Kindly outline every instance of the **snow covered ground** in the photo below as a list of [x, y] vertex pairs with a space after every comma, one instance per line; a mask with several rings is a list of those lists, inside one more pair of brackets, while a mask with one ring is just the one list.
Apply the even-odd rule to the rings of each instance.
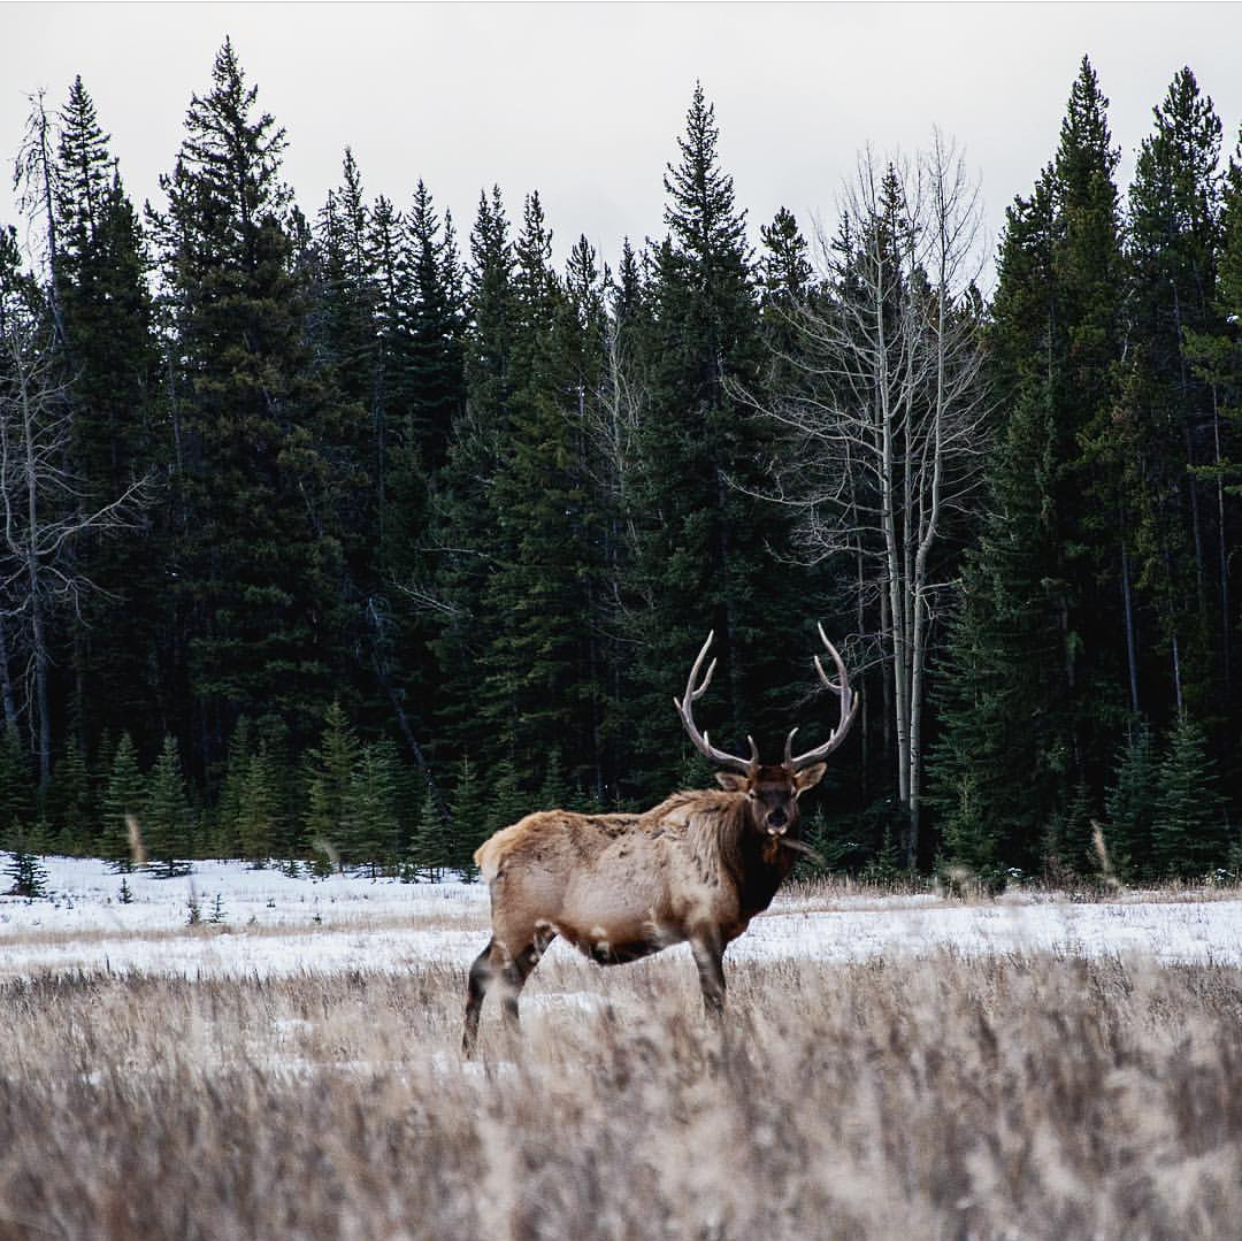
[[[127, 876], [131, 903], [120, 903], [121, 877], [94, 860], [46, 858], [51, 899], [31, 902], [0, 897], [0, 978], [55, 972], [104, 969], [188, 976], [250, 976], [359, 969], [399, 971], [427, 961], [465, 967], [487, 940], [487, 892], [477, 883], [408, 884], [353, 875], [291, 878], [275, 870], [254, 871], [237, 862], [198, 862], [189, 877], [165, 880], [139, 874]], [[848, 963], [879, 955], [921, 955], [948, 947], [968, 955], [1047, 950], [1074, 954], [1143, 953], [1164, 961], [1242, 963], [1242, 900], [1144, 900], [1134, 897], [1095, 904], [1022, 896], [973, 905], [925, 895], [908, 897], [832, 896], [822, 902], [787, 898], [761, 917], [728, 949], [731, 962], [814, 958]], [[204, 922], [188, 927], [192, 892]], [[218, 895], [220, 922], [210, 923]], [[552, 954], [571, 952], [558, 941]]]

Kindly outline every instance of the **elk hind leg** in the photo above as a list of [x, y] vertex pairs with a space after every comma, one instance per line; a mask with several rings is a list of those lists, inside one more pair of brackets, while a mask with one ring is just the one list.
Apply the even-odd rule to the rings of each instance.
[[489, 939], [488, 944], [475, 960], [470, 968], [462, 1045], [463, 1054], [469, 1058], [473, 1056], [477, 1042], [481, 1009], [485, 996], [495, 977], [491, 962], [495, 939]]
[[506, 1027], [511, 1034], [516, 1034], [520, 1029], [519, 998], [523, 987], [557, 932], [548, 924], [542, 922], [536, 925], [531, 940], [516, 954], [511, 955], [500, 971], [500, 976], [504, 990], [502, 998], [502, 1008]]

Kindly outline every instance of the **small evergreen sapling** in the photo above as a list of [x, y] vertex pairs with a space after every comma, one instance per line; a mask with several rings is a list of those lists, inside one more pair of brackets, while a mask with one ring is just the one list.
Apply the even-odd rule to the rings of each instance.
[[47, 896], [47, 873], [36, 854], [30, 850], [24, 832], [18, 830], [13, 851], [5, 867], [5, 874], [11, 881], [10, 895], [32, 900]]

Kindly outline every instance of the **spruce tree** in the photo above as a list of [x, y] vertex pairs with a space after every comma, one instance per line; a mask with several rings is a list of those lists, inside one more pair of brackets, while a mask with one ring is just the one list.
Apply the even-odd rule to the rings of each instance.
[[1147, 879], [1155, 876], [1152, 832], [1159, 794], [1159, 765], [1152, 731], [1145, 719], [1132, 724], [1117, 757], [1116, 772], [1105, 798], [1105, 839], [1114, 868], [1125, 879]]
[[225, 769], [216, 811], [216, 845], [222, 857], [237, 857], [242, 847], [240, 825], [245, 805], [247, 780], [251, 755], [251, 725], [248, 717], [243, 716], [238, 721], [229, 740]]
[[34, 782], [27, 752], [15, 724], [8, 724], [0, 741], [0, 841], [11, 841], [19, 825], [27, 825], [32, 821], [34, 811], [33, 790]]
[[[56, 203], [59, 244], [52, 274], [61, 316], [72, 417], [66, 463], [80, 514], [97, 513], [167, 461], [152, 429], [159, 367], [148, 281], [146, 242], [87, 89], [78, 76], [61, 115]], [[71, 627], [71, 658], [81, 716], [78, 731], [83, 740], [151, 713], [158, 691], [152, 673], [159, 631], [171, 621], [159, 565], [168, 548], [150, 495], [143, 509], [131, 510], [128, 530], [108, 536], [88, 531], [74, 549], [75, 568], [98, 589], [81, 591], [79, 617]]]
[[944, 725], [932, 761], [933, 801], [951, 815], [965, 785], [971, 789], [977, 820], [989, 826], [997, 861], [1029, 870], [1037, 866], [1048, 831], [1067, 821], [1076, 787], [1101, 785], [1112, 737], [1125, 716], [1122, 579], [1126, 542], [1117, 538], [1118, 491], [1104, 445], [1115, 403], [1114, 370], [1120, 356], [1119, 301], [1122, 294], [1114, 151], [1106, 120], [1107, 105], [1089, 62], [1084, 59], [1069, 100], [1055, 159], [1043, 172], [1029, 198], [1018, 197], [1007, 213], [998, 261], [998, 286], [992, 307], [991, 378], [998, 405], [997, 445], [989, 469], [990, 501], [980, 537], [965, 566], [962, 597], [937, 698]]
[[96, 828], [94, 797], [86, 758], [80, 747], [71, 740], [53, 771], [53, 778], [48, 797], [50, 815], [60, 840], [66, 852], [80, 854], [88, 853], [94, 844]]
[[751, 731], [762, 738], [780, 731], [768, 692], [790, 684], [791, 645], [782, 599], [791, 586], [789, 573], [778, 568], [769, 548], [785, 543], [785, 513], [754, 498], [770, 447], [736, 395], [737, 386], [755, 387], [762, 359], [760, 307], [746, 235], [746, 213], [737, 206], [733, 181], [719, 164], [717, 122], [700, 84], [696, 86], [678, 146], [679, 159], [667, 167], [665, 220], [670, 235], [652, 250], [645, 296], [650, 316], [642, 345], [649, 407], [636, 435], [639, 468], [633, 489], [637, 547], [630, 587], [637, 605], [627, 614], [625, 635], [636, 651], [630, 682], [623, 691], [627, 725], [635, 746], [627, 770], [629, 790], [655, 799], [672, 785], [685, 743], [670, 703], [670, 669], [683, 669], [710, 630], [715, 630], [721, 666], [713, 690], [715, 708], [726, 723], [711, 728], [725, 742]]
[[424, 795], [415, 829], [408, 851], [408, 856], [416, 876], [423, 875], [434, 881], [438, 881], [444, 868], [454, 863], [451, 857], [451, 839], [446, 839], [443, 822], [433, 795], [429, 787]]
[[327, 709], [319, 745], [308, 753], [305, 834], [312, 847], [330, 854], [335, 852], [348, 861], [349, 840], [348, 822], [350, 787], [361, 750], [354, 733], [338, 700]]
[[[1188, 67], [1176, 74], [1162, 103], [1154, 109], [1154, 131], [1140, 146], [1130, 193], [1130, 301], [1136, 347], [1129, 353], [1122, 415], [1133, 469], [1130, 480], [1136, 517], [1136, 551], [1142, 582], [1154, 599], [1161, 624], [1167, 675], [1177, 707], [1200, 712], [1215, 699], [1219, 677], [1213, 675], [1210, 631], [1218, 613], [1215, 597], [1225, 584], [1212, 581], [1211, 526], [1224, 520], [1223, 511], [1211, 512], [1196, 468], [1210, 461], [1215, 395], [1194, 371], [1187, 349], [1196, 335], [1219, 329], [1215, 300], [1216, 262], [1220, 223], [1220, 120]], [[1223, 643], [1232, 637], [1227, 626]]]
[[102, 854], [114, 870], [128, 872], [132, 871], [136, 858], [129, 823], [132, 818], [145, 842], [145, 822], [146, 784], [130, 734], [124, 731], [116, 748], [102, 801], [102, 830], [100, 846]]
[[162, 180], [169, 210], [153, 218], [161, 249], [167, 313], [177, 341], [171, 377], [182, 447], [176, 469], [178, 590], [190, 693], [199, 703], [197, 740], [205, 766], [222, 759], [223, 740], [240, 714], [280, 713], [302, 737], [330, 694], [332, 665], [340, 657], [348, 611], [340, 584], [343, 548], [339, 517], [357, 480], [357, 407], [335, 397], [330, 371], [312, 364], [307, 327], [309, 277], [295, 258], [304, 228], [279, 169], [286, 138], [272, 116], [257, 110], [257, 89], [248, 85], [231, 42], [226, 41], [214, 61], [212, 90], [191, 100], [185, 136], [173, 173]]
[[1172, 728], [1160, 767], [1158, 799], [1151, 828], [1152, 858], [1156, 872], [1161, 875], [1192, 879], [1205, 877], [1212, 868], [1223, 866], [1227, 858], [1228, 832], [1224, 806], [1218, 789], [1216, 767], [1208, 754], [1203, 730], [1188, 716], [1183, 715]]
[[395, 800], [396, 780], [391, 749], [375, 743], [364, 747], [351, 774], [344, 817], [345, 837], [348, 855], [355, 864], [367, 865], [371, 878], [379, 876], [381, 867], [394, 861], [399, 827]]
[[476, 776], [473, 764], [467, 755], [461, 760], [451, 802], [452, 819], [448, 853], [448, 864], [460, 871], [465, 878], [471, 878], [475, 872], [473, 857], [475, 851], [491, 833], [490, 803], [486, 791]]
[[4, 872], [12, 884], [6, 895], [23, 898], [30, 900], [43, 898], [48, 895], [47, 884], [48, 880], [47, 871], [31, 848], [24, 832], [19, 832], [13, 842], [12, 851], [5, 865]]
[[165, 738], [162, 750], [148, 778], [142, 826], [150, 870], [164, 878], [186, 873], [192, 845], [193, 828], [190, 805], [187, 798], [178, 745], [175, 738], [170, 735]]
[[289, 851], [283, 848], [282, 807], [276, 772], [266, 742], [261, 742], [257, 751], [246, 760], [236, 827], [242, 854], [254, 867], [262, 867], [277, 851], [288, 857]]

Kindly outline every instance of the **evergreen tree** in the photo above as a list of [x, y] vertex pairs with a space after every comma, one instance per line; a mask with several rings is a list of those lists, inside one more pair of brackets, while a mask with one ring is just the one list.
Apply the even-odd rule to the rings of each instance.
[[396, 775], [391, 747], [376, 744], [364, 747], [351, 774], [344, 817], [345, 837], [349, 857], [356, 863], [368, 865], [371, 878], [378, 877], [381, 866], [394, 860], [399, 828], [396, 806]]
[[443, 869], [450, 864], [451, 841], [446, 840], [443, 822], [430, 788], [428, 788], [423, 799], [418, 819], [408, 852], [409, 859], [416, 875], [421, 874], [437, 882]]
[[103, 813], [100, 846], [103, 856], [116, 871], [131, 872], [136, 858], [129, 822], [132, 818], [145, 838], [145, 823], [138, 821], [145, 818], [146, 784], [130, 734], [124, 731], [116, 748], [102, 802]]
[[461, 761], [451, 803], [451, 828], [447, 852], [448, 865], [458, 870], [467, 878], [474, 874], [473, 853], [491, 833], [488, 797], [481, 784], [476, 778], [473, 764], [467, 755]]
[[184, 873], [188, 868], [187, 860], [191, 852], [193, 828], [190, 806], [187, 799], [178, 746], [174, 737], [166, 736], [162, 750], [148, 778], [142, 828], [151, 870], [163, 877], [170, 877]]
[[504, 551], [504, 530], [499, 530], [490, 493], [508, 434], [515, 322], [514, 259], [509, 225], [499, 187], [494, 187], [490, 196], [483, 194], [470, 240], [471, 262], [468, 277], [468, 321], [463, 340], [466, 401], [454, 426], [446, 463], [440, 473], [433, 521], [436, 552], [434, 579], [440, 630], [431, 644], [440, 670], [442, 732], [458, 752], [491, 753], [490, 731], [478, 712], [478, 667], [487, 633], [479, 621], [488, 614], [484, 602], [491, 570]]
[[410, 441], [417, 446], [417, 458], [427, 475], [436, 472], [445, 462], [454, 423], [460, 417], [464, 400], [459, 277], [450, 215], [446, 214], [444, 228], [440, 223], [431, 195], [420, 179], [407, 220], [410, 247], [411, 311]]
[[27, 753], [15, 724], [8, 724], [0, 741], [0, 841], [8, 842], [12, 840], [19, 825], [28, 824], [32, 821], [34, 809], [33, 798], [33, 778]]
[[717, 154], [718, 126], [701, 86], [696, 87], [678, 145], [681, 158], [667, 169], [665, 220], [671, 234], [650, 255], [649, 330], [643, 342], [649, 409], [638, 432], [639, 471], [633, 504], [638, 518], [636, 562], [630, 585], [636, 597], [625, 634], [638, 652], [624, 697], [635, 750], [629, 775], [639, 794], [653, 798], [666, 792], [674, 779], [684, 742], [669, 702], [669, 669], [681, 669], [713, 629], [722, 664], [715, 699], [727, 723], [711, 730], [725, 739], [750, 731], [761, 737], [779, 730], [767, 691], [790, 684], [788, 632], [774, 633], [772, 617], [784, 615], [783, 592], [790, 589], [788, 572], [778, 571], [769, 549], [785, 542], [784, 514], [752, 498], [770, 450], [756, 421], [748, 417], [735, 394], [735, 384], [754, 387], [762, 357], [759, 302], [751, 271], [744, 210], [737, 208], [732, 178], [721, 168]]
[[807, 242], [801, 233], [793, 213], [783, 206], [778, 210], [771, 224], [760, 227], [763, 255], [759, 263], [759, 280], [765, 306], [795, 304], [806, 299], [811, 290], [814, 271], [807, 257]]
[[1125, 878], [1147, 879], [1154, 876], [1154, 862], [1152, 833], [1159, 793], [1159, 766], [1152, 731], [1147, 722], [1141, 720], [1132, 726], [1118, 757], [1115, 777], [1106, 794], [1105, 811], [1107, 819], [1106, 840], [1114, 868]]
[[224, 775], [221, 786], [216, 815], [216, 845], [223, 857], [237, 856], [241, 849], [241, 833], [240, 824], [245, 805], [247, 779], [251, 754], [251, 727], [249, 717], [243, 716], [238, 721], [229, 740]]
[[246, 759], [236, 826], [241, 853], [256, 867], [262, 867], [278, 850], [288, 856], [290, 851], [280, 849], [284, 843], [281, 797], [274, 763], [265, 742], [260, 742], [258, 750]]
[[1003, 420], [989, 473], [990, 505], [981, 536], [965, 567], [962, 608], [955, 620], [938, 703], [945, 724], [933, 760], [933, 801], [951, 815], [965, 786], [972, 790], [972, 820], [989, 825], [996, 860], [1028, 870], [1037, 866], [1047, 832], [1067, 822], [1076, 788], [1101, 784], [1110, 740], [1124, 716], [1120, 580], [1126, 544], [1116, 541], [1115, 497], [1096, 442], [1113, 411], [1112, 371], [1118, 357], [1119, 239], [1114, 175], [1116, 162], [1096, 76], [1085, 58], [1070, 98], [1055, 161], [1042, 173], [1029, 199], [1018, 198], [1008, 211], [998, 262], [999, 281], [992, 314], [993, 382]]
[[[77, 77], [61, 115], [56, 205], [59, 244], [52, 274], [62, 321], [72, 415], [66, 467], [72, 475], [75, 503], [83, 516], [104, 509], [143, 477], [151, 478], [166, 456], [151, 427], [158, 369], [145, 239], [83, 81]], [[160, 693], [151, 673], [159, 632], [170, 620], [157, 584], [166, 547], [150, 503], [130, 518], [131, 529], [120, 535], [86, 533], [75, 548], [76, 569], [99, 589], [80, 592], [81, 623], [72, 625], [72, 661], [82, 740], [149, 714]], [[139, 593], [145, 601], [140, 608], [133, 603]]]
[[96, 831], [94, 797], [86, 758], [80, 747], [71, 741], [53, 771], [53, 780], [49, 790], [49, 812], [65, 851], [79, 854], [88, 852], [94, 844]]
[[966, 868], [972, 875], [988, 878], [995, 856], [995, 838], [990, 826], [982, 816], [972, 773], [962, 776], [957, 793], [957, 800], [945, 818], [943, 829], [944, 860], [947, 869]]
[[13, 843], [13, 850], [6, 862], [4, 873], [12, 883], [7, 895], [24, 898], [30, 900], [47, 897], [47, 873], [36, 854], [31, 851], [24, 833], [19, 833]]
[[305, 820], [306, 835], [313, 848], [345, 855], [349, 847], [349, 800], [351, 784], [361, 751], [353, 731], [338, 701], [334, 701], [326, 713], [319, 746], [308, 753], [307, 809]]
[[1224, 865], [1227, 853], [1228, 833], [1224, 807], [1218, 790], [1215, 766], [1208, 754], [1203, 730], [1187, 716], [1182, 716], [1173, 727], [1160, 768], [1158, 801], [1151, 829], [1152, 859], [1158, 875], [1200, 879], [1212, 868]]
[[232, 45], [226, 40], [215, 60], [212, 91], [192, 99], [175, 171], [162, 180], [169, 211], [155, 218], [164, 267], [166, 309], [177, 344], [172, 381], [181, 445], [177, 463], [179, 595], [190, 693], [200, 704], [197, 726], [200, 756], [208, 766], [222, 757], [223, 739], [240, 713], [280, 712], [301, 735], [328, 698], [333, 663], [342, 657], [348, 600], [341, 588], [342, 539], [336, 518], [355, 479], [356, 407], [336, 399], [329, 374], [312, 364], [306, 329], [308, 278], [294, 259], [302, 225], [279, 173], [285, 135], [269, 114], [256, 112], [257, 89], [248, 86]]
[[1130, 194], [1130, 242], [1132, 329], [1138, 346], [1131, 354], [1123, 409], [1130, 453], [1136, 463], [1133, 484], [1141, 581], [1154, 598], [1160, 621], [1174, 698], [1179, 711], [1185, 706], [1201, 711], [1214, 695], [1209, 634], [1214, 612], [1210, 554], [1212, 517], [1195, 470], [1208, 459], [1207, 432], [1213, 421], [1213, 392], [1195, 375], [1187, 349], [1189, 335], [1217, 329], [1215, 304], [1216, 254], [1219, 238], [1221, 125], [1209, 98], [1202, 97], [1193, 73], [1186, 67], [1176, 75], [1163, 102], [1154, 111], [1154, 132], [1140, 147]]

